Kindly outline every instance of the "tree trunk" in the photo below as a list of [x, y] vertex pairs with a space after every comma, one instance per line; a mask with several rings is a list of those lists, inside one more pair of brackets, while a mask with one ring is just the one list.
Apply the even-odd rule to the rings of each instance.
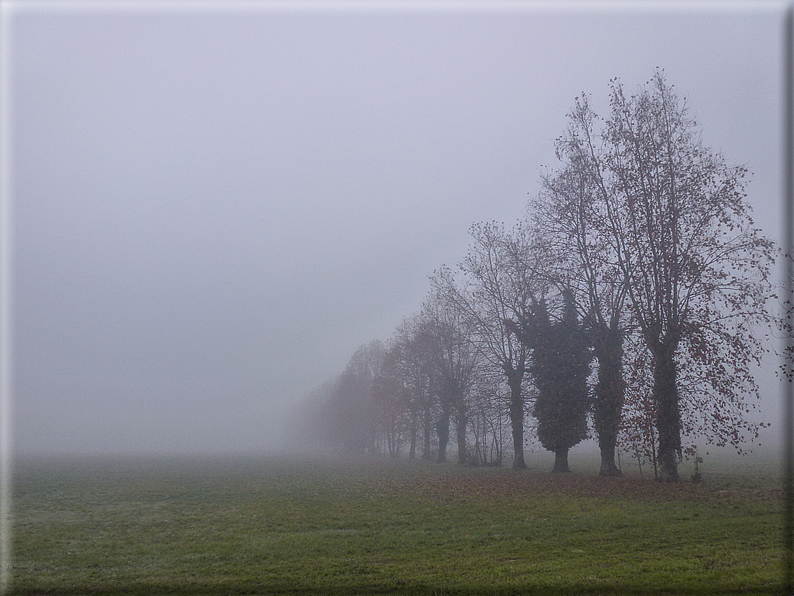
[[508, 377], [508, 383], [511, 393], [509, 412], [511, 422], [514, 452], [513, 469], [526, 469], [523, 446], [524, 442], [524, 405], [521, 393], [522, 374], [515, 374]]
[[570, 473], [571, 471], [568, 464], [568, 455], [569, 449], [565, 447], [564, 449], [560, 449], [555, 452], [555, 461], [553, 471], [553, 473]]
[[677, 374], [674, 347], [660, 350], [654, 356], [654, 376], [653, 395], [656, 408], [656, 419], [658, 435], [658, 446], [659, 480], [663, 482], [677, 482], [679, 478], [677, 467], [681, 446], [681, 432], [680, 407], [676, 381]]
[[601, 335], [594, 343], [595, 355], [598, 359], [598, 382], [595, 389], [595, 400], [594, 423], [598, 438], [601, 456], [600, 476], [620, 476], [621, 472], [615, 462], [615, 454], [617, 439], [625, 397], [625, 382], [622, 375], [623, 339], [619, 329], [611, 327], [600, 329]]
[[459, 412], [456, 417], [456, 428], [458, 452], [458, 463], [463, 464], [467, 463], [466, 442], [466, 432], [467, 418], [465, 414]]
[[438, 462], [446, 462], [446, 451], [449, 439], [450, 412], [448, 408], [443, 408], [441, 417], [437, 422], [437, 431], [439, 447], [438, 458]]
[[422, 459], [429, 460], [432, 458], [431, 442], [432, 428], [432, 420], [431, 409], [429, 406], [429, 397], [424, 409], [423, 432], [423, 448]]
[[416, 455], [417, 432], [416, 419], [412, 415], [412, 421], [410, 431], [410, 438], [409, 459], [415, 459]]
[[610, 447], [600, 446], [601, 462], [599, 475], [604, 476], [615, 477], [622, 476], [622, 472], [615, 462], [615, 456], [616, 448], [614, 444]]

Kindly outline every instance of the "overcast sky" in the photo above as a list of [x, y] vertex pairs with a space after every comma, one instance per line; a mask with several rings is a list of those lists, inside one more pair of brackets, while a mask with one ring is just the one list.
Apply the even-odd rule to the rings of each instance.
[[[553, 9], [528, 3], [469, 8], [451, 2], [428, 9], [376, 3], [298, 9], [292, 5], [162, 4], [143, 9], [107, 2], [98, 9], [65, 2], [57, 11], [52, 4], [4, 3], [11, 70], [4, 91], [11, 104], [14, 354], [13, 442], [21, 452], [244, 450], [267, 448], [280, 435], [285, 407], [343, 369], [358, 345], [389, 337], [402, 319], [418, 310], [429, 288], [428, 277], [441, 264], [453, 265], [465, 255], [470, 224], [483, 220], [516, 221], [538, 186], [540, 167], [554, 164], [553, 142], [566, 126], [566, 113], [582, 90], [590, 94], [596, 110], [606, 114], [609, 79], [617, 77], [631, 90], [648, 80], [658, 65], [690, 105], [709, 145], [755, 173], [748, 189], [758, 220], [770, 236], [780, 239], [782, 43], [783, 4], [716, 4], [705, 10], [640, 9], [631, 4]], [[777, 384], [766, 379], [765, 419], [778, 417]]]

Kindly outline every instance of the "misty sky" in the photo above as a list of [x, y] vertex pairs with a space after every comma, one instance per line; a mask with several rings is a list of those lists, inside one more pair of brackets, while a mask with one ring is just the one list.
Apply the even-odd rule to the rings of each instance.
[[[640, 10], [628, 5], [534, 9], [530, 3], [468, 8], [450, 2], [423, 9], [375, 3], [300, 10], [297, 6], [149, 4], [146, 10], [108, 2], [103, 10], [66, 2], [57, 11], [52, 4], [4, 3], [11, 70], [5, 92], [11, 106], [14, 353], [13, 443], [20, 452], [255, 450], [271, 446], [283, 429], [285, 408], [343, 368], [358, 345], [389, 337], [402, 319], [421, 308], [433, 269], [464, 257], [471, 223], [493, 219], [513, 224], [538, 186], [541, 165], [555, 165], [553, 141], [565, 128], [567, 111], [582, 91], [590, 93], [596, 110], [606, 115], [609, 79], [619, 77], [629, 90], [646, 82], [658, 65], [688, 102], [708, 144], [755, 173], [748, 190], [759, 223], [772, 238], [780, 239], [782, 46], [783, 4], [710, 5], [708, 10]], [[778, 385], [766, 376], [765, 420], [778, 417]]]

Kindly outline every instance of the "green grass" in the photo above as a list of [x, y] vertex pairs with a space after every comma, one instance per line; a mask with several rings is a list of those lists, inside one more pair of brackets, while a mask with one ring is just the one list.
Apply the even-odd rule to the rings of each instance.
[[781, 592], [782, 490], [772, 475], [713, 474], [700, 484], [662, 485], [633, 476], [619, 479], [600, 478], [591, 472], [562, 476], [535, 471], [518, 473], [508, 469], [476, 469], [409, 461], [237, 457], [233, 458], [20, 460], [14, 480], [13, 594], [602, 594], [768, 594]]

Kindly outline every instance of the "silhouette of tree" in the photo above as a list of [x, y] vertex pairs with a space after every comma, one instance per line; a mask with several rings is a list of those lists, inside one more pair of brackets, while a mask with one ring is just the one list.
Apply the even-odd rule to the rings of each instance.
[[773, 291], [768, 276], [777, 249], [755, 228], [745, 196], [745, 167], [727, 165], [724, 158], [703, 145], [696, 122], [689, 116], [687, 108], [659, 69], [651, 81], [628, 97], [619, 81], [611, 81], [611, 115], [599, 132], [594, 129], [597, 119], [583, 99], [575, 107], [579, 137], [595, 139], [586, 156], [573, 162], [599, 207], [592, 211], [592, 225], [617, 262], [633, 318], [651, 356], [653, 384], [651, 392], [657, 433], [659, 476], [662, 481], [678, 480], [677, 463], [681, 456], [682, 408], [698, 413], [699, 420], [690, 431], [704, 434], [712, 441], [741, 448], [742, 443], [757, 436], [758, 426], [747, 421], [748, 396], [758, 397], [758, 389], [750, 369], [767, 349], [753, 331], [774, 321], [767, 303]]
[[555, 453], [554, 473], [570, 472], [568, 461], [569, 449], [587, 437], [587, 414], [591, 404], [587, 382], [590, 371], [591, 355], [586, 337], [579, 323], [571, 292], [565, 290], [562, 319], [556, 322], [551, 322], [545, 300], [540, 301], [530, 316], [522, 320], [515, 330], [518, 336], [532, 351], [529, 369], [532, 375], [537, 392], [533, 414], [538, 420], [538, 439], [545, 448]]

